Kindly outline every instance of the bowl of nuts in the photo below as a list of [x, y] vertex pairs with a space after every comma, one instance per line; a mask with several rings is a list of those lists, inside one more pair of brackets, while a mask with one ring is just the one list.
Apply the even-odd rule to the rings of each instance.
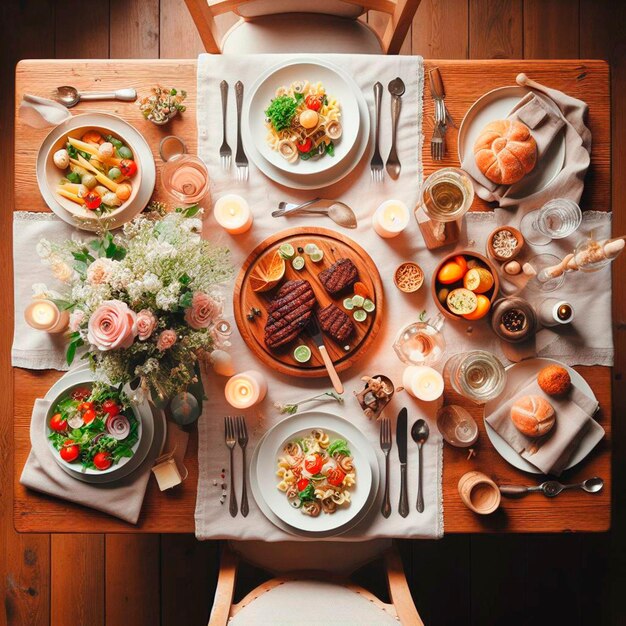
[[487, 240], [487, 252], [489, 256], [498, 261], [503, 262], [507, 262], [513, 260], [520, 252], [524, 244], [524, 238], [519, 230], [510, 226], [502, 226], [495, 229], [489, 236]]

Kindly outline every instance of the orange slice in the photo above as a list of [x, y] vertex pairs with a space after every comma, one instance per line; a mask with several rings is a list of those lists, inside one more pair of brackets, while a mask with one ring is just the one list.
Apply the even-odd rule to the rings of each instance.
[[367, 288], [364, 283], [360, 282], [356, 282], [355, 284], [354, 282], [353, 289], [354, 295], [359, 295], [363, 297], [364, 298], [370, 298], [369, 292], [368, 292]]
[[468, 271], [464, 278], [463, 283], [464, 287], [478, 294], [484, 293], [488, 291], [493, 287], [494, 281], [493, 275], [486, 268], [473, 268]]
[[482, 295], [477, 295], [477, 308], [473, 312], [468, 314], [464, 314], [463, 317], [468, 320], [477, 320], [482, 318], [489, 312], [491, 305], [489, 298], [487, 296], [480, 294]]
[[257, 263], [255, 267], [252, 271], [249, 279], [251, 288], [255, 292], [261, 292], [268, 291], [276, 286], [282, 279], [285, 273], [285, 261], [278, 250], [273, 253], [263, 256]]

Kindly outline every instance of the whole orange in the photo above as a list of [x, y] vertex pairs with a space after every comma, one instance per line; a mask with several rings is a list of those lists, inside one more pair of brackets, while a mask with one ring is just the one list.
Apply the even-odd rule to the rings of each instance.
[[450, 284], [461, 281], [466, 271], [459, 264], [454, 261], [451, 261], [444, 264], [439, 271], [437, 278], [440, 283], [445, 284]]
[[475, 310], [471, 313], [463, 315], [463, 318], [469, 320], [477, 320], [483, 318], [489, 311], [491, 306], [491, 302], [487, 296], [480, 294], [482, 295], [477, 295], [477, 306]]

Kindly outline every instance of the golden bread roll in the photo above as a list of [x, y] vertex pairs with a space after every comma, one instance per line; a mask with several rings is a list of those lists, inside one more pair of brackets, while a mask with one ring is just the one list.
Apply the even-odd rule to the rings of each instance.
[[567, 370], [563, 367], [556, 365], [550, 365], [541, 369], [536, 380], [543, 391], [549, 395], [557, 396], [565, 394], [570, 389], [571, 383], [570, 375]]
[[511, 419], [516, 428], [526, 436], [536, 438], [546, 435], [553, 427], [556, 420], [556, 416], [552, 405], [542, 397], [532, 395], [522, 397], [513, 404], [511, 408]]
[[498, 120], [490, 123], [482, 130], [475, 143], [474, 151], [477, 167], [492, 182], [503, 185], [510, 185], [520, 181], [523, 177], [534, 169], [537, 161], [537, 147], [536, 142], [527, 126], [519, 121], [511, 120]]

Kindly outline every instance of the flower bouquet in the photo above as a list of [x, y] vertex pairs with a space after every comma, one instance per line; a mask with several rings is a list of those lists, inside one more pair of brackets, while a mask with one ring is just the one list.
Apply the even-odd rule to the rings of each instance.
[[67, 287], [67, 295], [54, 301], [61, 308], [70, 311], [67, 363], [71, 364], [79, 347], [88, 346], [84, 358], [88, 359], [92, 368], [111, 384], [138, 383], [160, 403], [198, 382], [197, 369], [198, 359], [210, 353], [216, 344], [215, 323], [221, 315], [222, 306], [217, 287], [232, 276], [228, 249], [220, 248], [201, 238], [202, 223], [198, 216], [201, 210], [195, 207], [168, 212], [163, 205], [153, 202], [148, 211], [124, 226], [122, 235], [107, 233], [89, 242], [70, 240], [59, 244], [43, 240], [38, 244], [38, 252], [43, 261]]

